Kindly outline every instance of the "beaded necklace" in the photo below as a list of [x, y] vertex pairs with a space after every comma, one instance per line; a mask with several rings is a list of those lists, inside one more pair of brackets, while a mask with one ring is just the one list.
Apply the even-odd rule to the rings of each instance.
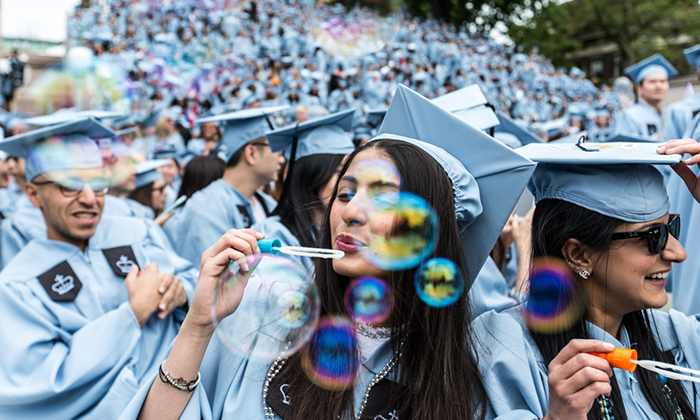
[[[685, 420], [677, 400], [673, 397], [673, 393], [668, 385], [668, 379], [662, 375], [658, 375], [665, 395], [671, 406], [675, 407], [674, 411], [676, 420]], [[596, 400], [600, 411], [600, 418], [603, 420], [615, 420], [612, 408], [613, 404], [612, 400], [604, 395], [600, 395]]]

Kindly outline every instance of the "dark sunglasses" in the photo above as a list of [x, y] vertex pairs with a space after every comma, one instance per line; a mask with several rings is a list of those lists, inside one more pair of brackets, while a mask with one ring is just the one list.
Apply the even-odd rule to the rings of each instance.
[[614, 240], [619, 240], [635, 238], [647, 238], [649, 252], [653, 254], [659, 254], [664, 251], [667, 245], [669, 234], [678, 239], [680, 232], [680, 215], [671, 213], [668, 224], [662, 224], [645, 231], [613, 233], [611, 239]]

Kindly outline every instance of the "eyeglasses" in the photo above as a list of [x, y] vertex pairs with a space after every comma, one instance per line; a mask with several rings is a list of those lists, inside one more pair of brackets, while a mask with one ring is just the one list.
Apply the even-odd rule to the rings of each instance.
[[[34, 185], [42, 186], [52, 184], [56, 185], [63, 196], [69, 198], [73, 198], [78, 196], [86, 187], [90, 187], [94, 194], [99, 197], [105, 195], [108, 191], [110, 187], [99, 186], [100, 183], [94, 183], [95, 187], [91, 186], [90, 183], [84, 183], [81, 189], [77, 189], [69, 188], [59, 184], [52, 181], [46, 181], [44, 182], [33, 182]], [[108, 185], [107, 181], [104, 182]]]
[[669, 224], [662, 224], [645, 231], [613, 233], [611, 239], [614, 240], [619, 240], [635, 238], [647, 238], [649, 252], [653, 254], [659, 254], [664, 251], [667, 245], [669, 234], [678, 239], [680, 232], [680, 216], [677, 214], [670, 215]]
[[156, 188], [152, 188], [152, 191], [156, 192], [161, 193], [166, 189], [167, 185], [163, 185], [160, 187]]

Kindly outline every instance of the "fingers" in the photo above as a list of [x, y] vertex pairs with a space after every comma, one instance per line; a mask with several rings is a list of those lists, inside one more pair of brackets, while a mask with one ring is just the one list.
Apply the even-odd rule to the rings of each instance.
[[584, 353], [580, 353], [561, 365], [557, 366], [549, 373], [554, 375], [555, 379], [567, 379], [577, 387], [568, 390], [571, 392], [576, 392], [592, 382], [599, 381], [606, 382], [613, 373], [608, 361], [603, 358]]
[[682, 139], [678, 140], [671, 140], [658, 146], [657, 153], [664, 154], [689, 154], [693, 156], [684, 162], [689, 165], [700, 163], [700, 145], [699, 143], [692, 139]]
[[138, 276], [139, 272], [138, 266], [136, 264], [132, 264], [128, 273], [125, 279], [125, 282], [130, 283], [134, 281]]
[[177, 277], [175, 277], [174, 281], [164, 295], [160, 302], [158, 307], [159, 311], [158, 316], [161, 320], [165, 318], [177, 308], [183, 305], [188, 300], [183, 286]]
[[165, 294], [168, 289], [171, 285], [176, 279], [172, 274], [164, 274], [161, 279], [158, 289], [159, 294]]
[[247, 255], [255, 253], [259, 253], [258, 240], [264, 238], [264, 235], [251, 229], [244, 229], [242, 230], [232, 229], [227, 232], [211, 247], [205, 252], [202, 259], [213, 257], [228, 248], [233, 248]]
[[[584, 353], [596, 352], [607, 353], [614, 350], [614, 345], [599, 340], [583, 339], [574, 339], [569, 342], [552, 361], [550, 364], [550, 372], [552, 367], [556, 367], [565, 363], [579, 354]], [[594, 356], [590, 356], [597, 359], [604, 360]]]
[[170, 213], [159, 215], [154, 221], [155, 223], [161, 227], [163, 227], [166, 222], [175, 214], [174, 212], [170, 212]]

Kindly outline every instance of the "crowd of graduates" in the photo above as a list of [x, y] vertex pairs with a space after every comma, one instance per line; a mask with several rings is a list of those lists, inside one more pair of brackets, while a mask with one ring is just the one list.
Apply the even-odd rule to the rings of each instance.
[[[658, 54], [625, 69], [636, 88], [636, 100], [592, 83], [580, 69], [557, 69], [535, 49], [527, 53], [434, 20], [405, 17], [383, 49], [354, 56], [326, 50], [309, 25], [323, 20], [330, 6], [304, 7], [296, 1], [252, 1], [241, 4], [209, 0], [129, 1], [78, 9], [69, 19], [69, 34], [91, 61], [123, 71], [128, 89], [101, 109], [80, 109], [74, 103], [37, 116], [0, 115], [6, 138], [0, 141], [0, 341], [0, 418], [121, 419], [500, 419], [698, 419], [699, 385], [676, 372], [655, 373], [616, 356], [623, 354], [688, 369], [700, 369], [700, 289], [697, 285], [700, 245], [694, 233], [700, 220], [700, 94], [660, 109], [676, 69]], [[365, 309], [389, 301], [382, 317], [366, 317], [347, 300], [360, 280], [369, 279], [389, 296], [364, 296]], [[684, 51], [689, 63], [700, 68], [700, 45]], [[286, 307], [289, 290], [305, 297]], [[291, 289], [293, 273], [301, 273], [301, 289]], [[673, 310], [660, 311], [668, 302], [667, 289], [673, 293]]]

